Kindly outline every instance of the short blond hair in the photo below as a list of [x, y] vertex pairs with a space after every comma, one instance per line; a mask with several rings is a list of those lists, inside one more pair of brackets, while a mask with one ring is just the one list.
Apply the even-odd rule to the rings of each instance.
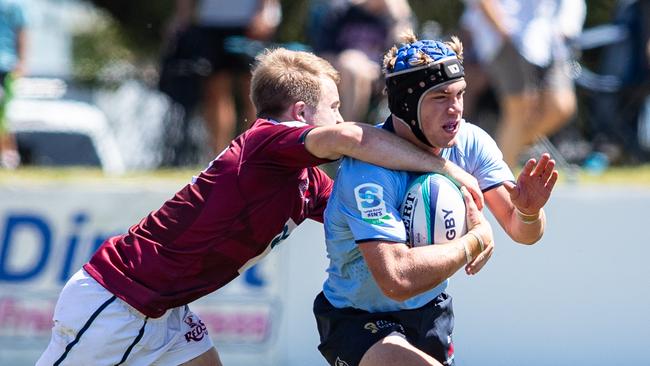
[[303, 101], [308, 105], [315, 108], [318, 104], [321, 96], [321, 77], [330, 77], [337, 85], [340, 80], [339, 74], [329, 62], [309, 52], [295, 51], [282, 48], [267, 50], [256, 58], [256, 64], [252, 72], [251, 91], [251, 99], [257, 111], [257, 116], [268, 118], [278, 117], [292, 104], [299, 101]]
[[[397, 58], [398, 46], [396, 45], [387, 51], [383, 58], [383, 70], [385, 74], [391, 72], [394, 68]], [[451, 50], [455, 52], [458, 59], [462, 61], [463, 59], [463, 45], [457, 36], [450, 36], [451, 40], [444, 42]], [[406, 30], [400, 37], [400, 45], [416, 43], [418, 40], [416, 36], [412, 30]], [[422, 52], [418, 54], [422, 65], [433, 62], [430, 56]]]

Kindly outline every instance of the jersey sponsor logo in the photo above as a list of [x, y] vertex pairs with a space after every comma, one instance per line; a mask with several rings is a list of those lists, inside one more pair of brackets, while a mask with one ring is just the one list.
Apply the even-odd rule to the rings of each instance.
[[203, 322], [199, 318], [196, 322], [192, 315], [185, 317], [184, 321], [191, 329], [190, 331], [186, 332], [184, 336], [186, 340], [186, 342], [197, 341], [197, 342], [203, 339], [208, 333], [207, 328]]
[[262, 253], [246, 262], [238, 271], [241, 274], [254, 265], [260, 260], [264, 257], [276, 246], [289, 237], [290, 233], [298, 226], [291, 218], [286, 222], [281, 232], [274, 237], [269, 243], [266, 248]]
[[383, 220], [390, 220], [391, 217], [386, 208], [383, 196], [383, 187], [373, 183], [365, 183], [355, 187], [354, 192], [358, 208], [364, 221], [374, 225], [383, 225]]
[[364, 329], [368, 330], [372, 333], [374, 334], [378, 332], [378, 328], [374, 323], [370, 322], [364, 325]]
[[402, 217], [404, 224], [406, 228], [406, 241], [410, 246], [413, 241], [411, 237], [411, 233], [413, 230], [412, 213], [417, 204], [417, 197], [412, 192], [408, 192], [405, 200], [403, 206], [402, 213]]
[[391, 321], [383, 320], [379, 320], [375, 322], [369, 322], [364, 325], [364, 329], [368, 330], [373, 334], [377, 333], [380, 329], [393, 328], [397, 331], [403, 333], [405, 332], [402, 325]]
[[297, 224], [292, 220], [294, 219], [289, 218], [289, 219], [284, 226], [282, 231], [273, 238], [269, 245], [271, 249], [273, 248], [289, 237], [290, 233], [297, 227]]

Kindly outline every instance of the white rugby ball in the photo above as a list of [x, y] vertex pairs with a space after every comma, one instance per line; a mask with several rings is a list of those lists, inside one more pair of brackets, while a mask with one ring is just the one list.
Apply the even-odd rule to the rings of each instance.
[[463, 197], [459, 189], [451, 180], [440, 174], [433, 173], [420, 176], [410, 184], [400, 209], [407, 236], [407, 243], [412, 246], [417, 246], [449, 242], [467, 233], [466, 220], [466, 209]]

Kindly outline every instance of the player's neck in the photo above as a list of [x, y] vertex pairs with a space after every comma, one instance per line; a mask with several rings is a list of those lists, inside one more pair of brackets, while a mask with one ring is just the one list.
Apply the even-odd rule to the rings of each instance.
[[420, 141], [411, 130], [406, 123], [401, 119], [393, 115], [393, 126], [396, 134], [401, 137], [412, 143], [418, 147], [435, 155], [439, 155], [442, 150], [441, 148], [433, 147], [427, 145]]

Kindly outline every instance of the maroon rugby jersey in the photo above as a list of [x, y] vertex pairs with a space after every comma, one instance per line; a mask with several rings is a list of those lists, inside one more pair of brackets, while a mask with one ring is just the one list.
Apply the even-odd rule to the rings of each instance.
[[307, 218], [322, 222], [324, 209], [332, 187], [332, 181], [324, 172], [314, 166], [330, 161], [315, 157], [304, 147], [304, 137], [312, 127], [298, 122], [280, 123], [259, 119], [250, 129], [235, 139], [228, 148], [203, 171], [158, 210], [151, 213], [138, 224], [131, 227], [127, 234], [113, 237], [104, 242], [83, 269], [111, 292], [149, 317], [159, 317], [168, 309], [186, 304], [214, 291], [228, 283], [265, 254], [292, 229]]

